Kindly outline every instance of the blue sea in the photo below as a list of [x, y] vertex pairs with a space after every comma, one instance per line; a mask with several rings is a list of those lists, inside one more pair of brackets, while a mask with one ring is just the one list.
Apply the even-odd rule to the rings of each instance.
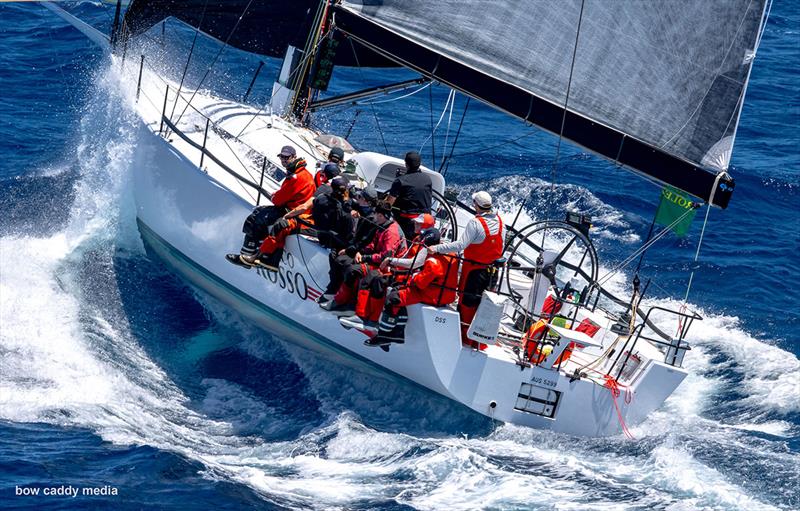
[[[234, 311], [190, 287], [144, 247], [137, 231], [129, 183], [138, 137], [130, 98], [119, 87], [119, 67], [73, 28], [37, 4], [0, 3], [0, 509], [408, 509], [711, 510], [800, 509], [800, 98], [800, 3], [775, 2], [752, 73], [730, 168], [737, 187], [728, 210], [711, 210], [698, 263], [693, 265], [705, 210], [701, 210], [686, 238], [669, 235], [647, 252], [641, 271], [652, 303], [675, 306], [683, 299], [691, 269], [696, 269], [688, 304], [705, 318], [691, 328], [685, 365], [692, 373], [665, 405], [625, 437], [584, 439], [495, 423], [417, 387], [339, 364], [252, 327]], [[472, 101], [447, 170], [447, 180], [462, 192], [489, 189], [507, 213], [524, 203], [523, 220], [561, 218], [567, 208], [593, 216], [592, 236], [607, 271], [644, 242], [659, 198], [659, 188], [565, 142], [556, 158], [557, 139]], [[399, 101], [397, 94], [326, 112], [313, 119], [317, 128], [349, 136], [354, 146], [398, 155], [421, 146], [426, 165], [437, 166], [450, 151], [466, 100], [457, 94], [452, 111], [445, 108], [449, 90], [434, 85]], [[172, 20], [148, 33], [149, 61], [179, 80], [193, 34]], [[244, 94], [260, 57], [227, 48], [202, 87], [235, 99]], [[409, 78], [403, 70], [336, 70], [331, 93]], [[196, 87], [220, 46], [200, 37], [187, 74], [187, 83]], [[88, 3], [66, 4], [74, 14], [107, 32], [113, 15], [112, 5]], [[279, 63], [269, 58], [248, 101], [260, 106], [268, 97]], [[621, 291], [630, 290], [630, 266], [613, 283]], [[80, 495], [44, 495], [44, 489], [58, 489]]]

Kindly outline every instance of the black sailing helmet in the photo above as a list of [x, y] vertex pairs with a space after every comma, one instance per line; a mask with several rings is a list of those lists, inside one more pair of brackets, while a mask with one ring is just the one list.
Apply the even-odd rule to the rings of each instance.
[[441, 234], [438, 228], [434, 227], [430, 227], [422, 230], [419, 234], [420, 239], [422, 243], [426, 246], [431, 246], [439, 244], [441, 240]]

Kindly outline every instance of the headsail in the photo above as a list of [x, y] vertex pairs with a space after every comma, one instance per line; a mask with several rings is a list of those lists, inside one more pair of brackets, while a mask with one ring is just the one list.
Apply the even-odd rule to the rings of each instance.
[[[249, 52], [275, 57], [283, 57], [287, 46], [302, 47], [310, 30], [320, 0], [227, 0], [223, 2], [202, 0], [133, 0], [125, 14], [124, 21], [125, 31], [134, 36], [146, 31], [154, 25], [169, 17], [174, 17], [199, 30], [232, 46]], [[359, 55], [359, 63], [364, 66], [394, 66], [391, 62], [376, 54], [362, 49]], [[337, 55], [335, 63], [339, 65], [356, 65], [350, 50]]]
[[469, 1], [455, 0], [345, 0], [336, 10], [335, 23], [340, 30], [402, 64], [555, 133], [563, 136], [616, 162], [708, 201], [713, 196], [713, 203], [726, 208], [733, 189], [733, 181], [725, 177], [716, 182], [716, 176], [727, 168], [748, 78], [768, 0], [714, 0], [701, 2], [604, 0], [563, 0], [556, 2], [540, 0]]

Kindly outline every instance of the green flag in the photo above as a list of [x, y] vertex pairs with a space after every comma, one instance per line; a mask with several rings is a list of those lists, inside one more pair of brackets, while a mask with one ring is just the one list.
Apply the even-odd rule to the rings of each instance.
[[683, 193], [676, 189], [671, 187], [666, 187], [662, 189], [660, 203], [655, 215], [655, 223], [665, 226], [669, 226], [679, 218], [683, 216], [682, 219], [672, 226], [672, 230], [677, 236], [681, 237], [686, 235], [696, 212], [693, 202], [686, 197]]

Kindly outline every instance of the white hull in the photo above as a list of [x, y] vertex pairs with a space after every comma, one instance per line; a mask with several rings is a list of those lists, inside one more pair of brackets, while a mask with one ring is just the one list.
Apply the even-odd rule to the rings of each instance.
[[[687, 374], [684, 370], [647, 359], [627, 382], [632, 399], [618, 398], [616, 406], [610, 390], [590, 379], [571, 380], [563, 372], [538, 366], [521, 368], [504, 348], [493, 346], [483, 353], [461, 346], [457, 312], [448, 308], [439, 309], [418, 305], [410, 308], [405, 344], [392, 346], [389, 352], [363, 345], [364, 334], [342, 328], [336, 317], [320, 309], [314, 299], [327, 283], [327, 252], [308, 239], [290, 236], [280, 274], [244, 269], [225, 262], [224, 254], [238, 249], [241, 244], [241, 224], [254, 205], [210, 175], [216, 174], [224, 181], [227, 175], [203, 172], [174, 145], [153, 132], [153, 123], [144, 126], [134, 164], [134, 185], [140, 231], [148, 244], [190, 282], [234, 308], [256, 324], [291, 341], [332, 350], [384, 371], [389, 371], [465, 405], [478, 412], [501, 421], [584, 436], [603, 436], [621, 433], [620, 414], [628, 427], [640, 423], [673, 392]], [[533, 384], [533, 396], [558, 396], [552, 418], [519, 410], [521, 385]]]

